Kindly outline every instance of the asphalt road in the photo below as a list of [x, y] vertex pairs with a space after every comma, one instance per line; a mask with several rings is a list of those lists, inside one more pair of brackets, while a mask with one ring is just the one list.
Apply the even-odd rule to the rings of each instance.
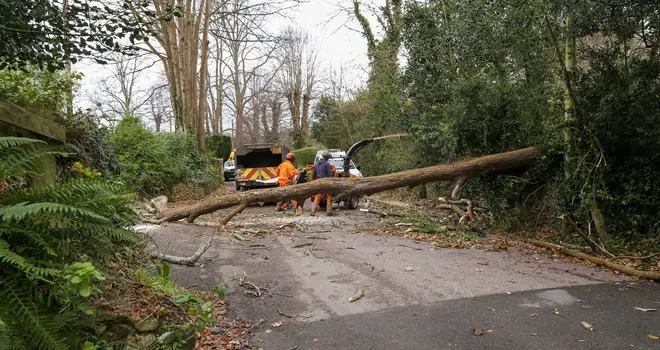
[[[660, 342], [648, 336], [660, 336], [660, 312], [641, 312], [633, 307], [660, 309], [660, 289], [656, 284], [630, 279], [605, 270], [564, 261], [563, 257], [511, 248], [501, 252], [491, 252], [478, 249], [444, 249], [399, 237], [362, 234], [360, 227], [383, 225], [378, 216], [358, 211], [341, 210], [337, 216], [296, 217], [286, 213], [275, 213], [272, 206], [248, 208], [222, 228], [215, 224], [222, 213], [200, 218], [199, 225], [171, 224], [160, 227], [144, 226], [158, 244], [158, 250], [188, 256], [213, 233], [220, 235], [195, 267], [173, 267], [172, 278], [187, 287], [209, 290], [220, 282], [227, 287], [232, 316], [263, 323], [254, 329], [253, 343], [254, 349], [443, 349], [447, 348], [552, 349], [595, 348], [599, 349], [650, 348], [660, 349]], [[239, 282], [242, 276], [260, 288], [261, 297], [249, 296], [249, 288]], [[347, 301], [360, 289], [364, 295], [354, 303]], [[582, 321], [593, 324], [593, 331], [585, 330]], [[484, 335], [473, 335], [474, 328], [483, 330]]]
[[[652, 283], [639, 282], [635, 283], [602, 284], [491, 295], [473, 298], [457, 299], [422, 305], [415, 305], [340, 317], [308, 323], [290, 324], [274, 330], [258, 332], [255, 336], [260, 347], [267, 349], [340, 349], [574, 349], [580, 348], [599, 349], [660, 349], [660, 343], [651, 337], [660, 335], [660, 312], [640, 312], [634, 308], [660, 308], [660, 288]], [[592, 324], [593, 331], [586, 330], [582, 322]]]

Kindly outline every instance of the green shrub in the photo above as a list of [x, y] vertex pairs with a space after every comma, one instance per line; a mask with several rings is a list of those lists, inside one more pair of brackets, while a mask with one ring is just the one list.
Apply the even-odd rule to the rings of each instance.
[[162, 193], [173, 186], [177, 181], [177, 170], [171, 167], [177, 163], [169, 158], [162, 139], [147, 130], [136, 117], [127, 117], [120, 122], [111, 137], [119, 161], [120, 167], [118, 178], [140, 193], [147, 195]]
[[222, 177], [197, 151], [195, 147], [194, 136], [188, 133], [152, 133], [146, 129], [138, 119], [133, 117], [128, 117], [121, 121], [111, 137], [120, 165], [118, 178], [143, 195], [170, 194], [173, 186], [179, 183], [193, 182], [201, 185], [208, 189], [213, 188], [221, 183]]
[[307, 147], [296, 150], [293, 150], [292, 153], [294, 153], [296, 157], [295, 166], [298, 167], [303, 167], [307, 164], [313, 164], [314, 162], [317, 151], [321, 149], [315, 147]]
[[51, 72], [39, 69], [33, 66], [26, 66], [24, 70], [16, 70], [4, 69], [0, 70], [0, 101], [4, 101], [27, 108], [41, 109], [58, 112], [63, 112], [72, 97], [69, 92], [75, 86], [82, 76], [80, 73], [67, 73], [63, 70]]
[[169, 165], [175, 174], [175, 183], [196, 183], [208, 190], [217, 187], [222, 181], [222, 176], [219, 170], [213, 167], [196, 149], [194, 137], [193, 133], [159, 133], [155, 136], [162, 140], [167, 159], [171, 164]]
[[211, 157], [220, 158], [227, 160], [232, 150], [232, 146], [231, 137], [226, 135], [211, 135], [206, 137], [207, 152]]
[[85, 112], [79, 112], [73, 115], [71, 119], [66, 121], [65, 125], [66, 129], [66, 143], [64, 148], [67, 153], [67, 157], [61, 157], [58, 161], [58, 166], [63, 169], [68, 169], [76, 162], [80, 162], [108, 177], [119, 171], [119, 163], [112, 144], [109, 139], [109, 131], [98, 123], [93, 116]]
[[80, 347], [84, 333], [93, 323], [94, 310], [88, 303], [89, 296], [97, 292], [96, 283], [104, 278], [100, 272], [113, 273], [108, 263], [122, 261], [127, 251], [142, 241], [142, 236], [127, 228], [134, 222], [134, 212], [129, 208], [135, 198], [123, 185], [100, 178], [79, 178], [40, 188], [31, 188], [26, 186], [39, 162], [48, 154], [39, 148], [44, 142], [24, 138], [0, 137], [0, 180], [5, 186], [0, 191], [0, 303], [0, 348], [25, 349], [72, 349]]

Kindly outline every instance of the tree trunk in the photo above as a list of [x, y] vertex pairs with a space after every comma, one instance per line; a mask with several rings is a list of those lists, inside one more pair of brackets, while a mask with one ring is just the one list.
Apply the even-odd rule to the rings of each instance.
[[450, 164], [440, 165], [366, 178], [325, 178], [298, 185], [233, 193], [188, 207], [168, 210], [161, 213], [162, 220], [170, 222], [186, 218], [191, 222], [200, 215], [213, 212], [217, 210], [250, 203], [278, 201], [289, 199], [303, 199], [322, 192], [326, 192], [341, 197], [368, 195], [401, 187], [418, 185], [438, 181], [443, 181], [480, 176], [502, 171], [528, 167], [535, 161], [538, 151], [533, 147], [476, 158], [464, 160]]
[[[205, 8], [205, 12], [202, 36], [202, 42], [201, 65], [199, 73], [199, 96], [196, 120], [197, 120], [195, 132], [197, 149], [202, 155], [206, 149], [205, 138], [205, 130], [204, 123], [206, 115], [206, 95], [207, 91], [206, 86], [206, 74], [208, 73], [207, 64], [209, 46], [208, 37], [209, 25], [211, 14], [211, 0], [206, 0], [204, 4]], [[200, 7], [200, 18], [197, 20], [201, 21], [201, 4]]]
[[304, 94], [302, 98], [302, 108], [301, 123], [301, 127], [303, 146], [307, 144], [307, 142], [309, 131], [309, 113], [311, 96], [309, 92]]
[[[576, 119], [576, 106], [573, 93], [570, 90], [571, 86], [575, 87], [574, 80], [574, 73], [576, 66], [576, 40], [573, 34], [573, 20], [572, 16], [569, 12], [565, 19], [565, 67], [566, 77], [569, 81], [565, 84], [564, 101], [564, 122], [569, 125], [573, 125], [573, 123]], [[573, 171], [573, 152], [571, 144], [573, 128], [566, 128], [564, 134], [564, 138], [566, 150], [564, 154], [564, 171], [565, 179], [571, 179]]]

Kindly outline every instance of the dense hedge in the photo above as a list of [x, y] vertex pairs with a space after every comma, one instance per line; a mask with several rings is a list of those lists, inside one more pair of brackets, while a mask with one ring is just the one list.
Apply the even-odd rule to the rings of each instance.
[[170, 193], [175, 184], [185, 182], [194, 182], [211, 187], [221, 182], [221, 177], [218, 170], [211, 167], [208, 163], [196, 150], [193, 135], [185, 133], [153, 133], [147, 130], [137, 118], [127, 117], [121, 121], [112, 135], [111, 139], [120, 165], [120, 169], [117, 175], [119, 179], [129, 185], [138, 192], [144, 195], [150, 195]]
[[295, 150], [291, 151], [296, 155], [296, 160], [294, 165], [297, 167], [303, 167], [307, 164], [313, 164], [314, 162], [317, 151], [321, 149], [315, 147], [308, 147]]

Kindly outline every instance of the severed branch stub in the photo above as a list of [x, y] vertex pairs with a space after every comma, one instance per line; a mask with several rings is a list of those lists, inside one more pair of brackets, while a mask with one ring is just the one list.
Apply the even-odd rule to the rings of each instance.
[[247, 203], [241, 203], [241, 204], [224, 217], [221, 221], [221, 225], [226, 225], [234, 216], [240, 213], [246, 208], [247, 208], [249, 204]]
[[277, 201], [300, 198], [306, 198], [321, 192], [329, 193], [335, 196], [346, 197], [362, 195], [369, 195], [402, 187], [413, 186], [440, 181], [449, 181], [454, 180], [461, 184], [468, 178], [528, 167], [536, 160], [538, 153], [537, 148], [531, 147], [523, 149], [464, 160], [449, 164], [444, 164], [378, 176], [362, 178], [324, 178], [298, 185], [238, 192], [204, 201], [188, 207], [169, 209], [160, 213], [160, 217], [165, 222], [171, 222], [186, 218], [191, 222], [200, 215], [214, 212], [218, 210], [244, 204]]
[[468, 177], [461, 177], [457, 179], [454, 185], [454, 187], [451, 194], [451, 199], [453, 200], [457, 200], [459, 192], [462, 186], [462, 185], [466, 183], [468, 179]]
[[[474, 209], [473, 202], [467, 199], [453, 200], [448, 200], [443, 197], [439, 197], [437, 200], [444, 203], [439, 205], [441, 208], [450, 209], [457, 213], [460, 217], [459, 224], [461, 224], [469, 219], [474, 219]], [[458, 204], [464, 204], [468, 206], [465, 211], [458, 206]]]

